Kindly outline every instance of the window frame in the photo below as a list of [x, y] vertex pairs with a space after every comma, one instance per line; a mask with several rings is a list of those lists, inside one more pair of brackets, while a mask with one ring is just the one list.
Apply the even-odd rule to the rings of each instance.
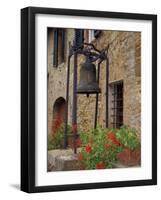
[[[124, 112], [123, 114], [124, 110], [124, 84], [123, 80], [119, 80], [111, 82], [110, 81], [109, 86], [110, 91], [109, 94], [110, 98], [109, 102], [110, 112], [110, 126], [111, 124], [113, 128], [120, 128], [124, 123], [124, 118], [123, 120]], [[122, 92], [121, 90], [122, 97], [119, 101], [121, 102], [119, 108], [117, 108], [118, 96], [117, 86], [120, 86], [118, 85], [122, 85]], [[118, 121], [119, 116], [120, 117], [122, 117], [122, 120]], [[122, 106], [122, 110], [121, 111], [119, 110]], [[120, 113], [122, 114], [118, 114], [118, 112]]]
[[[59, 65], [65, 61], [65, 29], [63, 28], [56, 28], [55, 30], [54, 28], [53, 38], [54, 36], [53, 45], [53, 66], [57, 68]], [[59, 44], [59, 41], [61, 35], [61, 44]], [[59, 53], [59, 49], [62, 49], [61, 53], [60, 51]], [[60, 57], [60, 61], [59, 59]]]

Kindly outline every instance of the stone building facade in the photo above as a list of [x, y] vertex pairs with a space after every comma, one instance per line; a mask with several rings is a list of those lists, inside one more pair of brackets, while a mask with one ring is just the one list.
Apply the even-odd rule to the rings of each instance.
[[[94, 37], [94, 30], [84, 30], [84, 36], [85, 42], [90, 42], [94, 44], [97, 49], [101, 49], [106, 48], [109, 43], [110, 45], [108, 53], [109, 63], [109, 91], [108, 98], [109, 102], [108, 125], [110, 127], [118, 127], [122, 125], [126, 125], [136, 129], [138, 136], [141, 134], [140, 127], [141, 129], [141, 33], [139, 32], [107, 31], [101, 30], [98, 37]], [[53, 124], [56, 117], [60, 114], [61, 121], [63, 121], [63, 112], [60, 112], [65, 104], [66, 94], [67, 65], [67, 61], [69, 48], [69, 43], [73, 42], [75, 31], [74, 29], [63, 29], [49, 28], [48, 31], [48, 133], [51, 134], [53, 130]], [[78, 120], [78, 127], [85, 132], [94, 126], [95, 108], [95, 94], [91, 94], [87, 99], [87, 95], [78, 94], [78, 108], [77, 112]], [[99, 86], [101, 89], [101, 93], [99, 94], [98, 111], [98, 125], [105, 127], [105, 107], [106, 83], [105, 62], [102, 62], [100, 69], [100, 81]], [[73, 63], [71, 59], [70, 85], [68, 114], [69, 124], [71, 124], [72, 112], [72, 91], [73, 79]], [[84, 58], [80, 55], [78, 58], [78, 84], [79, 82], [79, 76], [80, 64], [84, 62]], [[54, 57], [58, 59], [56, 61]]]

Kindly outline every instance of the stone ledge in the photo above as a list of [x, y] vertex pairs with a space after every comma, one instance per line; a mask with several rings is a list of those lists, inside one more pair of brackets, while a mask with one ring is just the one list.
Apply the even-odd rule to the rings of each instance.
[[141, 166], [139, 165], [135, 165], [131, 166], [125, 165], [119, 162], [115, 162], [117, 163], [113, 163], [113, 168], [136, 168], [137, 166], [137, 168]]
[[[48, 151], [48, 161], [47, 168], [48, 166], [48, 171], [65, 171], [76, 170], [80, 170], [80, 168], [78, 160], [76, 158], [77, 154], [74, 154], [72, 149], [55, 149], [57, 150], [52, 150]], [[119, 162], [115, 163], [113, 163], [113, 169], [120, 168], [127, 168], [140, 167], [140, 165], [134, 166], [130, 166], [124, 165]], [[80, 152], [80, 148], [78, 148], [77, 151]]]
[[[52, 150], [48, 151], [48, 171], [64, 171], [75, 170], [79, 170], [79, 165], [77, 160], [76, 157], [77, 154], [74, 154], [72, 149], [60, 150], [62, 149], [55, 149], [57, 150]], [[79, 153], [79, 148], [78, 151]]]

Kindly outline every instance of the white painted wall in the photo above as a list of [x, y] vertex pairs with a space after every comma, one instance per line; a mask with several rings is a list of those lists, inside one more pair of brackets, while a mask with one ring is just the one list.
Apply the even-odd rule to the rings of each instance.
[[[70, 0], [59, 0], [55, 1], [47, 0], [44, 1], [40, 0], [7, 0], [1, 1], [0, 12], [0, 21], [1, 25], [0, 36], [0, 90], [1, 94], [0, 101], [0, 131], [1, 135], [0, 146], [0, 156], [1, 160], [0, 165], [0, 199], [32, 200], [70, 199], [70, 200], [79, 199], [111, 199], [113, 200], [118, 199], [128, 200], [145, 199], [149, 200], [152, 199], [158, 199], [161, 194], [161, 181], [160, 170], [158, 173], [158, 186], [135, 187], [127, 188], [92, 190], [68, 192], [54, 193], [32, 194], [26, 194], [19, 191], [20, 175], [20, 9], [27, 6], [55, 7], [63, 8], [84, 9], [127, 12], [146, 13], [151, 13], [158, 14], [158, 36], [160, 37], [161, 33], [160, 29], [161, 17], [160, 1], [158, 0], [149, 1], [145, 0], [136, 0], [132, 1], [126, 0], [119, 1], [115, 0], [111, 1], [106, 0], [94, 1], [80, 0], [82, 1]], [[158, 123], [158, 142], [161, 140], [160, 134], [161, 128], [161, 123]], [[158, 155], [158, 169], [161, 168], [161, 160]], [[158, 74], [161, 75], [161, 71], [159, 67], [160, 58], [158, 58]], [[158, 153], [161, 154], [161, 144], [158, 143]], [[158, 102], [161, 102], [161, 95], [159, 92], [158, 97]], [[161, 120], [161, 113], [158, 112], [158, 119]], [[161, 46], [158, 46], [158, 52], [161, 52]], [[158, 86], [161, 85], [161, 78], [158, 82]], [[158, 38], [158, 44], [161, 44], [160, 38]], [[158, 105], [158, 111], [160, 110], [160, 105]], [[160, 88], [158, 87], [158, 93]]]

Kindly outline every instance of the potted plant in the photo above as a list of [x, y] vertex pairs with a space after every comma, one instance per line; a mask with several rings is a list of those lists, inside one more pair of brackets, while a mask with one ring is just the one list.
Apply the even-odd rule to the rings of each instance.
[[113, 163], [117, 161], [117, 154], [122, 151], [122, 148], [118, 140], [114, 137], [111, 129], [102, 128], [100, 127], [96, 127], [98, 128], [92, 130], [87, 133], [82, 133], [80, 134], [80, 138], [82, 143], [82, 147], [80, 153], [78, 154], [78, 158], [80, 165], [80, 169], [100, 169], [111, 168], [113, 167]]
[[130, 128], [123, 126], [125, 127], [122, 127], [116, 131], [116, 137], [119, 141], [121, 144], [123, 148], [122, 152], [118, 153], [117, 157], [120, 163], [121, 163], [128, 166], [133, 166], [140, 165], [141, 161], [141, 151], [139, 138], [137, 136], [134, 130]]

